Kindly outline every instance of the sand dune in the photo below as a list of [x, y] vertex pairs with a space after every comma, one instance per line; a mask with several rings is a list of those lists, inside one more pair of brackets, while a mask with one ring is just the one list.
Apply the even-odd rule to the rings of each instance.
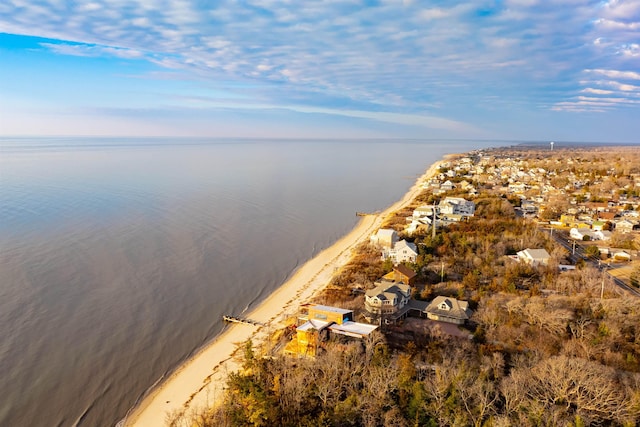
[[280, 322], [285, 314], [295, 312], [301, 304], [307, 302], [327, 285], [336, 270], [347, 263], [351, 257], [353, 249], [360, 243], [368, 239], [380, 226], [385, 217], [407, 205], [422, 191], [421, 183], [436, 174], [440, 161], [430, 167], [401, 200], [389, 207], [381, 214], [364, 216], [351, 232], [307, 262], [285, 283], [246, 316], [250, 318], [270, 325], [261, 327], [241, 324], [232, 324], [222, 334], [187, 361], [142, 400], [119, 425], [130, 426], [157, 427], [165, 425], [168, 414], [183, 413], [187, 414], [216, 404], [217, 400], [221, 399], [226, 376], [238, 368], [238, 362], [234, 357], [239, 344], [249, 339], [258, 342], [265, 339], [269, 332], [280, 326]]

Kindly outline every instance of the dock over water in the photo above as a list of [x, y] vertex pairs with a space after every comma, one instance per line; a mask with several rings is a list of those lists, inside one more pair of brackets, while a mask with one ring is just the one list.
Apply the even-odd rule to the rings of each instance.
[[222, 319], [226, 322], [247, 324], [257, 326], [265, 326], [265, 324], [261, 322], [246, 318], [239, 317], [235, 316], [224, 315]]
[[370, 213], [357, 211], [356, 214], [356, 216], [364, 216], [373, 215], [377, 215], [381, 212], [379, 211], [378, 211]]

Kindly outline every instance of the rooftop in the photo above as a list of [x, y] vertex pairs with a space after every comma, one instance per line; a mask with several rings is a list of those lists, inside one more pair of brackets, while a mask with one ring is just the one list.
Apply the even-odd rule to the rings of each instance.
[[328, 322], [316, 320], [309, 320], [303, 324], [298, 327], [297, 330], [302, 331], [313, 330], [313, 329], [321, 331], [331, 324], [333, 322]]
[[349, 321], [339, 325], [335, 323], [329, 327], [332, 333], [335, 333], [352, 337], [360, 338], [368, 335], [372, 332], [378, 328], [378, 325], [374, 325]]
[[340, 308], [330, 306], [315, 304], [309, 306], [309, 309], [319, 310], [327, 312], [331, 312], [343, 314], [347, 314], [352, 312], [354, 310], [351, 310]]

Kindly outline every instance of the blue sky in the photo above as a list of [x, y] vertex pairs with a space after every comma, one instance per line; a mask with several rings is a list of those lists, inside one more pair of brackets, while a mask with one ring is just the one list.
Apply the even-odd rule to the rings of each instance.
[[75, 135], [364, 138], [447, 138], [640, 142], [640, 0], [580, 1], [576, 0], [412, 1], [408, 0], [310, 1], [97, 0], [93, 1], [41, 0], [5, 0], [0, 3], [0, 135]]

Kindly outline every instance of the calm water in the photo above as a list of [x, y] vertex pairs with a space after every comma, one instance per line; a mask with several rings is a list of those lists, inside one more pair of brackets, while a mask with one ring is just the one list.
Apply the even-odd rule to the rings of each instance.
[[113, 426], [147, 389], [222, 330], [221, 315], [240, 312], [257, 303], [288, 278], [295, 269], [356, 225], [355, 211], [379, 211], [400, 198], [429, 165], [446, 153], [467, 151], [489, 145], [475, 142], [317, 142], [82, 139], [0, 139], [0, 339], [0, 426]]

